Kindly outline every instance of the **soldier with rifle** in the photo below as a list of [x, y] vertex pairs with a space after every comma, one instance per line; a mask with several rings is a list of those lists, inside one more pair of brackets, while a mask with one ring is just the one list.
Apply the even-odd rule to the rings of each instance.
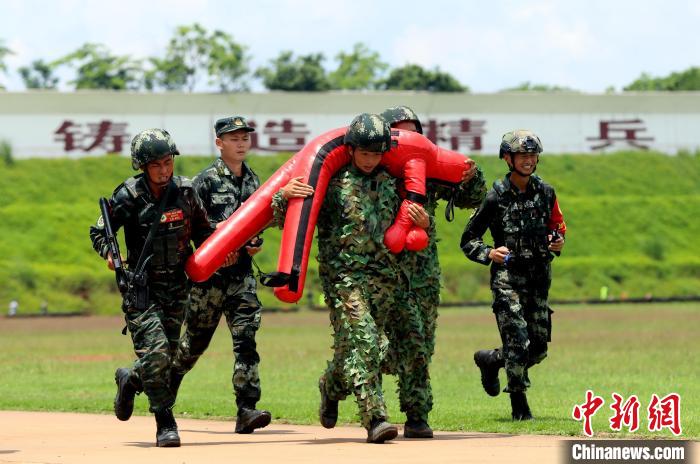
[[[143, 172], [128, 179], [118, 186], [109, 200], [100, 199], [101, 215], [96, 224], [90, 228], [90, 236], [95, 250], [115, 272], [118, 286], [123, 297], [122, 307], [137, 359], [132, 369], [120, 368], [116, 370], [115, 379], [117, 386], [114, 408], [117, 418], [126, 422], [132, 414], [135, 395], [144, 390], [157, 423], [156, 445], [160, 447], [181, 446], [175, 420], [172, 413], [175, 397], [170, 387], [170, 374], [188, 299], [188, 287], [183, 265], [192, 253], [192, 242], [199, 246], [214, 230], [189, 178], [173, 175], [174, 157], [179, 153], [168, 132], [161, 129], [149, 129], [138, 134], [133, 140], [131, 146], [132, 167]], [[120, 254], [116, 234], [123, 226], [127, 252], [126, 263]]]

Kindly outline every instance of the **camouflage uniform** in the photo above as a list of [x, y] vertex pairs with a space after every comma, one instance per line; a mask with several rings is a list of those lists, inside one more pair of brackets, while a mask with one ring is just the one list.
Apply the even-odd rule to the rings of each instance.
[[[380, 367], [387, 345], [384, 328], [387, 309], [396, 304], [399, 275], [396, 259], [383, 244], [383, 234], [392, 223], [400, 201], [396, 192], [395, 180], [381, 168], [368, 176], [350, 165], [344, 167], [331, 179], [317, 223], [319, 251], [318, 257], [319, 271], [334, 333], [334, 356], [320, 380], [321, 387], [330, 400], [341, 400], [354, 391], [357, 400], [362, 425], [368, 429], [373, 420], [386, 419], [387, 414], [382, 391]], [[272, 204], [277, 224], [281, 224], [286, 202], [280, 194], [275, 194]]]
[[[169, 387], [171, 362], [176, 350], [188, 297], [187, 278], [184, 271], [184, 264], [192, 252], [190, 239], [198, 245], [214, 231], [205, 211], [193, 188], [190, 180], [179, 176], [173, 176], [169, 195], [161, 218], [156, 218], [160, 201], [151, 192], [144, 174], [140, 174], [127, 180], [116, 188], [110, 200], [112, 226], [115, 232], [123, 226], [127, 251], [127, 265], [134, 270], [153, 220], [159, 220], [160, 224], [155, 232], [151, 247], [152, 257], [148, 263], [149, 302], [147, 311], [140, 312], [131, 307], [122, 307], [138, 359], [135, 363], [132, 375], [135, 384], [141, 384], [149, 399], [151, 412], [157, 412], [172, 408], [175, 398]], [[107, 259], [108, 248], [104, 234], [104, 223], [101, 216], [95, 225], [90, 228], [90, 235], [94, 248], [102, 258]]]
[[400, 201], [396, 192], [395, 180], [382, 170], [366, 176], [350, 165], [340, 171], [332, 180], [318, 220], [319, 270], [334, 332], [334, 359], [329, 362], [321, 381], [330, 399], [341, 400], [354, 391], [360, 410], [361, 422], [367, 429], [372, 419], [386, 419], [387, 415], [381, 386], [380, 367], [386, 349], [385, 326], [388, 309], [398, 304], [396, 298], [400, 276], [396, 259], [383, 244], [383, 234], [392, 223]]
[[[547, 235], [551, 232], [547, 226], [556, 201], [555, 190], [535, 175], [531, 175], [525, 192], [521, 192], [509, 180], [510, 175], [506, 175], [504, 179], [494, 182], [483, 203], [470, 219], [462, 236], [461, 247], [468, 259], [487, 265], [491, 262], [491, 287], [494, 299], [493, 307], [503, 345], [501, 350], [509, 383], [504, 391], [511, 393], [525, 392], [530, 385], [527, 369], [543, 360], [547, 354], [547, 344], [551, 339], [551, 310], [547, 301], [551, 278], [551, 262], [553, 255], [548, 249]], [[500, 246], [506, 246], [511, 252], [509, 262], [502, 264], [490, 261], [489, 251]], [[489, 228], [495, 242], [493, 247], [484, 244], [482, 236]]]
[[435, 214], [438, 200], [453, 200], [456, 207], [463, 208], [474, 208], [480, 204], [486, 192], [485, 183], [482, 171], [478, 169], [473, 179], [454, 188], [432, 183], [427, 186], [427, 200], [423, 206], [430, 217], [430, 226], [427, 231], [430, 239], [428, 247], [418, 252], [404, 251], [399, 256], [399, 266], [405, 274], [404, 285], [399, 289], [406, 303], [405, 307], [393, 307], [389, 312], [389, 320], [387, 334], [389, 341], [389, 348], [382, 368], [383, 372], [398, 375], [398, 389], [401, 411], [405, 412], [409, 420], [427, 422], [428, 414], [432, 408], [432, 394], [429, 375], [429, 365], [434, 352], [436, 324], [440, 299], [441, 273], [438, 257], [435, 221]]
[[[383, 373], [398, 374], [398, 391], [402, 411], [406, 413], [409, 423], [427, 423], [428, 414], [432, 408], [432, 394], [428, 369], [434, 351], [437, 310], [440, 300], [440, 269], [437, 251], [437, 242], [434, 218], [438, 199], [450, 201], [448, 207], [473, 208], [479, 206], [486, 193], [485, 183], [482, 171], [478, 168], [475, 177], [468, 182], [453, 188], [428, 181], [426, 201], [423, 206], [430, 218], [429, 243], [427, 248], [418, 252], [403, 251], [399, 256], [400, 267], [407, 275], [407, 286], [402, 287], [401, 291], [407, 301], [404, 309], [393, 308], [390, 312], [387, 334], [390, 341], [388, 353], [382, 367]], [[382, 115], [392, 126], [401, 122], [413, 122], [418, 133], [423, 133], [419, 117], [410, 107], [398, 106], [386, 109]]]
[[[255, 335], [260, 325], [261, 315], [261, 306], [256, 293], [256, 281], [252, 273], [250, 255], [243, 248], [235, 265], [222, 268], [205, 282], [193, 284], [191, 292], [191, 304], [186, 316], [184, 333], [181, 338], [173, 368], [175, 375], [181, 378], [192, 368], [208, 346], [223, 313], [226, 319], [233, 343], [234, 361], [232, 381], [238, 407], [253, 409], [260, 398], [260, 384], [258, 372], [259, 357], [256, 347]], [[218, 158], [213, 164], [197, 175], [193, 182], [195, 190], [202, 201], [212, 222], [217, 223], [225, 220], [232, 214], [253, 194], [260, 184], [258, 177], [244, 161], [240, 179], [233, 175], [222, 159]]]

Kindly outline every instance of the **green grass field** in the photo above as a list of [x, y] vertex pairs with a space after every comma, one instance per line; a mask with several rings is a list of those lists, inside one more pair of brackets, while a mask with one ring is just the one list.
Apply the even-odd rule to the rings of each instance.
[[[538, 173], [555, 186], [569, 229], [564, 255], [554, 263], [554, 280], [551, 297], [561, 300], [579, 300], [597, 298], [601, 286], [608, 286], [612, 297], [677, 296], [697, 295], [700, 287], [700, 256], [690, 250], [700, 234], [700, 217], [693, 213], [700, 201], [700, 157], [699, 153], [674, 156], [643, 152], [622, 152], [608, 155], [542, 155]], [[97, 198], [109, 195], [118, 184], [133, 173], [126, 157], [105, 156], [78, 160], [60, 159], [40, 159], [18, 160], [12, 166], [0, 164], [0, 257], [0, 303], [5, 309], [12, 298], [19, 298], [21, 312], [38, 312], [42, 300], [46, 300], [51, 311], [88, 311], [94, 314], [118, 314], [120, 306], [113, 275], [93, 251], [88, 236], [88, 229], [98, 216]], [[489, 301], [488, 269], [467, 260], [458, 248], [459, 241], [470, 211], [456, 211], [456, 221], [447, 223], [441, 209], [437, 214], [439, 249], [444, 278], [443, 302]], [[279, 230], [267, 230], [263, 251], [255, 258], [266, 272], [276, 269], [280, 236]], [[271, 156], [251, 156], [250, 163], [264, 182], [286, 159], [286, 154]], [[489, 185], [505, 173], [504, 162], [493, 156], [474, 156], [484, 171]], [[176, 172], [191, 177], [212, 161], [206, 157], [182, 156], [177, 159]], [[315, 254], [312, 250], [306, 292], [320, 293]], [[262, 302], [268, 306], [281, 306], [267, 288], [260, 291]]]
[[[437, 350], [432, 366], [435, 405], [430, 424], [437, 430], [460, 430], [527, 434], [581, 435], [582, 427], [570, 417], [574, 404], [581, 403], [588, 388], [607, 401], [592, 421], [598, 436], [609, 436], [611, 394], [616, 391], [626, 398], [635, 393], [641, 401], [639, 436], [659, 438], [671, 436], [670, 432], [647, 432], [646, 409], [653, 392], [661, 397], [674, 391], [682, 395], [681, 414], [684, 438], [700, 439], [700, 344], [696, 335], [700, 324], [700, 304], [573, 306], [555, 307], [553, 339], [547, 360], [530, 371], [533, 386], [528, 397], [536, 420], [524, 423], [512, 423], [507, 393], [491, 399], [482, 391], [472, 354], [476, 349], [496, 346], [499, 337], [489, 308], [443, 309], [439, 320]], [[123, 322], [117, 317], [0, 319], [0, 409], [93, 412], [111, 414], [114, 391], [113, 374], [116, 367], [130, 364], [132, 355], [130, 339], [119, 334]], [[263, 397], [259, 406], [272, 410], [275, 420], [303, 424], [317, 424], [318, 399], [317, 380], [331, 354], [331, 333], [326, 312], [266, 313], [258, 339], [262, 359], [261, 370]], [[179, 416], [231, 419], [235, 413], [230, 381], [232, 366], [231, 344], [225, 326], [220, 327], [208, 351], [184, 381], [175, 411]], [[385, 380], [385, 393], [393, 421], [403, 422], [392, 377]], [[341, 404], [341, 422], [356, 423], [356, 406], [352, 397]], [[144, 396], [137, 397], [136, 414], [147, 414], [147, 402]], [[615, 438], [630, 434], [614, 433]]]

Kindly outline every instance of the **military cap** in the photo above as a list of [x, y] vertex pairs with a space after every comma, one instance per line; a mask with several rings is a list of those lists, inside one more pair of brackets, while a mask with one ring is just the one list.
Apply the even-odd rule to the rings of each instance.
[[244, 117], [238, 116], [222, 118], [216, 121], [215, 126], [215, 132], [217, 137], [220, 137], [222, 134], [239, 130], [244, 130], [248, 132], [252, 132], [256, 130], [249, 125]]

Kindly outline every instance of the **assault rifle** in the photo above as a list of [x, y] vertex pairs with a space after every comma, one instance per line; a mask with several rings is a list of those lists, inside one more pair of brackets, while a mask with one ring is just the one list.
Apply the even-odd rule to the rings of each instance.
[[111, 255], [114, 266], [116, 281], [124, 302], [124, 309], [132, 308], [141, 311], [146, 311], [148, 304], [148, 295], [147, 276], [145, 272], [145, 268], [150, 256], [145, 259], [141, 256], [134, 272], [125, 268], [120, 254], [118, 241], [112, 227], [109, 211], [109, 206], [106, 198], [100, 198], [99, 203], [103, 221], [105, 234], [109, 251]]

